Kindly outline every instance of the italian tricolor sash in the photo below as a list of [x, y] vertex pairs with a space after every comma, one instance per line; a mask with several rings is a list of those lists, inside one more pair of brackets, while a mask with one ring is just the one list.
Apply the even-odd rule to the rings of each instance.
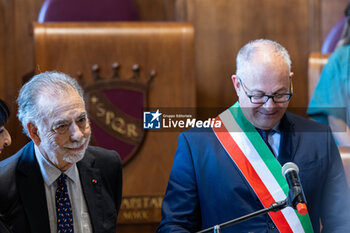
[[[283, 200], [287, 197], [289, 189], [288, 185], [281, 172], [281, 166], [252, 124], [244, 116], [238, 103], [237, 103], [219, 115], [216, 120], [223, 122], [220, 127], [213, 128], [215, 134], [222, 145], [232, 160], [240, 170], [254, 191], [265, 208], [269, 207], [274, 202]], [[292, 207], [288, 207], [280, 211], [268, 213], [276, 226], [281, 233], [288, 233], [292, 232], [297, 233], [312, 233], [313, 231], [309, 215], [300, 215]]]

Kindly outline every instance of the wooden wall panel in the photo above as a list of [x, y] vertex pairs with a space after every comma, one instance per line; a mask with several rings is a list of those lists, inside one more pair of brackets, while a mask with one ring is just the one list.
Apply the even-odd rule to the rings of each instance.
[[[295, 95], [291, 102], [291, 106], [307, 106], [307, 59], [309, 51], [319, 51], [323, 38], [332, 26], [341, 16], [348, 0], [299, 0], [295, 1], [259, 0], [238, 0], [234, 1], [224, 0], [215, 1], [205, 0], [133, 0], [140, 12], [140, 20], [165, 20], [188, 21], [193, 23], [195, 28], [195, 47], [197, 81], [197, 103], [201, 106], [228, 106], [236, 100], [230, 77], [234, 70], [234, 58], [239, 48], [249, 40], [261, 37], [277, 40], [289, 50], [293, 61], [293, 69], [295, 73]], [[0, 97], [5, 98], [10, 104], [11, 112], [16, 113], [15, 100], [24, 75], [34, 70], [34, 53], [31, 23], [35, 21], [43, 0], [24, 0], [18, 1], [4, 0], [0, 8], [0, 33], [3, 35], [0, 40], [0, 57], [1, 61], [0, 82]], [[13, 114], [8, 126], [12, 134], [16, 139], [16, 143], [3, 153], [10, 154], [18, 150], [27, 140]]]
[[350, 186], [350, 147], [341, 147], [337, 148], [339, 149], [341, 156], [344, 167], [344, 168], [348, 183]]
[[321, 38], [324, 40], [332, 27], [333, 27], [340, 18], [344, 16], [344, 11], [349, 1], [347, 0], [323, 0], [320, 5], [321, 9], [319, 10], [321, 11], [320, 15], [321, 33], [322, 31]]
[[263, 1], [251, 0], [238, 0], [234, 1], [224, 0], [215, 1], [215, 5], [212, 0], [178, 0], [176, 6], [178, 12], [186, 12], [186, 14], [176, 13], [174, 14], [177, 20], [187, 20], [193, 23], [196, 31], [195, 38], [195, 47], [197, 86], [197, 105], [202, 106], [230, 106], [236, 99], [230, 76], [235, 72], [235, 57], [240, 47], [249, 41], [259, 38], [265, 38], [275, 40], [279, 42], [287, 48], [290, 53], [293, 63], [295, 94], [290, 105], [291, 107], [307, 105], [307, 62], [309, 50], [309, 21], [308, 17], [309, 11], [309, 3], [303, 0], [289, 1], [283, 1], [267, 0]]
[[[295, 84], [296, 92], [290, 106], [302, 105], [307, 106], [307, 56], [309, 52], [320, 50], [323, 39], [335, 22], [342, 16], [347, 0], [311, 0], [307, 1], [299, 0], [295, 1], [259, 0], [219, 0], [214, 2], [209, 0], [133, 0], [139, 10], [141, 20], [152, 21], [165, 20], [188, 21], [194, 23], [196, 34], [195, 40], [196, 52], [197, 94], [198, 106], [229, 106], [236, 98], [229, 78], [234, 71], [234, 57], [240, 47], [249, 40], [261, 37], [265, 37], [279, 41], [290, 51], [293, 61], [293, 69], [295, 73]], [[10, 104], [12, 115], [8, 127], [16, 141], [13, 146], [6, 150], [0, 159], [18, 150], [27, 140], [23, 134], [15, 116], [16, 109], [15, 100], [24, 75], [34, 70], [34, 52], [31, 22], [35, 22], [43, 0], [24, 0], [18, 1], [4, 0], [0, 6], [0, 62], [0, 97], [5, 98]]]
[[342, 16], [343, 18], [345, 8], [349, 0], [309, 0], [309, 4], [310, 8], [309, 7], [310, 31], [309, 37], [310, 45], [310, 52], [320, 52], [322, 44], [327, 35], [331, 29]]
[[4, 7], [1, 3], [0, 5], [0, 98], [3, 99], [5, 98], [5, 55], [3, 51], [5, 50], [5, 43], [6, 45], [5, 38], [5, 33], [6, 35], [5, 28], [5, 22]]
[[321, 73], [324, 66], [327, 62], [330, 55], [331, 54], [311, 53], [310, 54], [308, 62], [308, 94], [309, 100], [307, 101], [310, 101], [313, 94], [315, 88], [320, 78]]
[[[0, 156], [0, 161], [19, 150], [28, 140], [26, 136], [22, 133], [22, 129], [16, 117], [17, 106], [15, 101], [19, 90], [22, 84], [22, 80], [24, 76], [31, 73], [35, 70], [34, 51], [33, 30], [32, 23], [36, 21], [42, 4], [45, 0], [2, 0], [0, 6], [0, 98], [5, 99], [9, 103], [12, 114], [7, 126], [11, 134], [14, 139], [11, 147], [7, 148]], [[157, 21], [166, 19], [166, 9], [163, 0], [133, 0], [140, 12], [140, 21]]]
[[13, 139], [12, 142], [12, 146], [8, 148], [0, 155], [0, 160], [14, 153], [27, 142], [27, 138], [23, 133], [20, 125], [16, 118], [16, 113], [17, 109], [15, 101], [17, 96], [17, 93], [22, 84], [22, 77], [33, 70], [34, 66], [34, 47], [32, 26], [32, 22], [36, 20], [39, 10], [43, 0], [23, 0], [19, 1], [9, 0], [3, 0], [0, 5], [0, 31], [1, 35], [0, 42], [0, 60], [1, 64], [0, 79], [0, 84], [3, 84], [0, 89], [1, 93], [0, 96], [5, 99], [9, 105], [11, 113], [11, 117], [7, 125]]
[[142, 21], [165, 21], [167, 17], [166, 6], [167, 4], [164, 3], [164, 0], [133, 0], [134, 3], [138, 10], [141, 22]]

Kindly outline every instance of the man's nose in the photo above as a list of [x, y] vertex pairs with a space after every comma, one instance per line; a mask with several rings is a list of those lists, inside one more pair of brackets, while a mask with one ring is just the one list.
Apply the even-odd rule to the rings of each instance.
[[276, 104], [273, 100], [273, 97], [270, 97], [264, 105], [264, 107], [268, 108], [272, 108], [276, 106]]
[[10, 146], [12, 141], [11, 138], [11, 137], [7, 129], [5, 127], [4, 129], [5, 138], [4, 142], [4, 146]]
[[71, 133], [70, 137], [72, 141], [80, 141], [84, 136], [83, 132], [82, 131], [74, 121], [70, 126], [70, 129], [69, 129]]

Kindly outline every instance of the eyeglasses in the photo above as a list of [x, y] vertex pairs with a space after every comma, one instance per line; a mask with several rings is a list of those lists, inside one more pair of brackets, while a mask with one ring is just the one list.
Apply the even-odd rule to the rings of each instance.
[[288, 102], [293, 94], [293, 85], [291, 80], [291, 92], [289, 93], [285, 93], [270, 95], [265, 95], [267, 94], [261, 95], [263, 94], [252, 95], [248, 94], [247, 90], [249, 90], [242, 81], [238, 76], [238, 78], [239, 80], [245, 93], [250, 100], [251, 103], [256, 104], [265, 104], [270, 98], [272, 99], [274, 103], [283, 103]]

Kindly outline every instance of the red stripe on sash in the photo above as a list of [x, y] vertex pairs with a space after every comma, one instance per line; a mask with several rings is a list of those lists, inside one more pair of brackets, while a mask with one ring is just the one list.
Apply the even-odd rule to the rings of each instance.
[[[258, 175], [253, 167], [239, 147], [229, 134], [228, 130], [227, 130], [222, 121], [221, 127], [214, 127], [213, 129], [217, 137], [229, 155], [243, 174], [246, 179], [257, 195], [259, 199], [265, 208], [269, 207], [275, 201], [266, 187]], [[278, 211], [279, 212], [268, 212], [271, 218], [281, 233], [291, 233], [293, 232], [282, 212]], [[215, 119], [220, 121], [222, 120], [218, 117]]]

